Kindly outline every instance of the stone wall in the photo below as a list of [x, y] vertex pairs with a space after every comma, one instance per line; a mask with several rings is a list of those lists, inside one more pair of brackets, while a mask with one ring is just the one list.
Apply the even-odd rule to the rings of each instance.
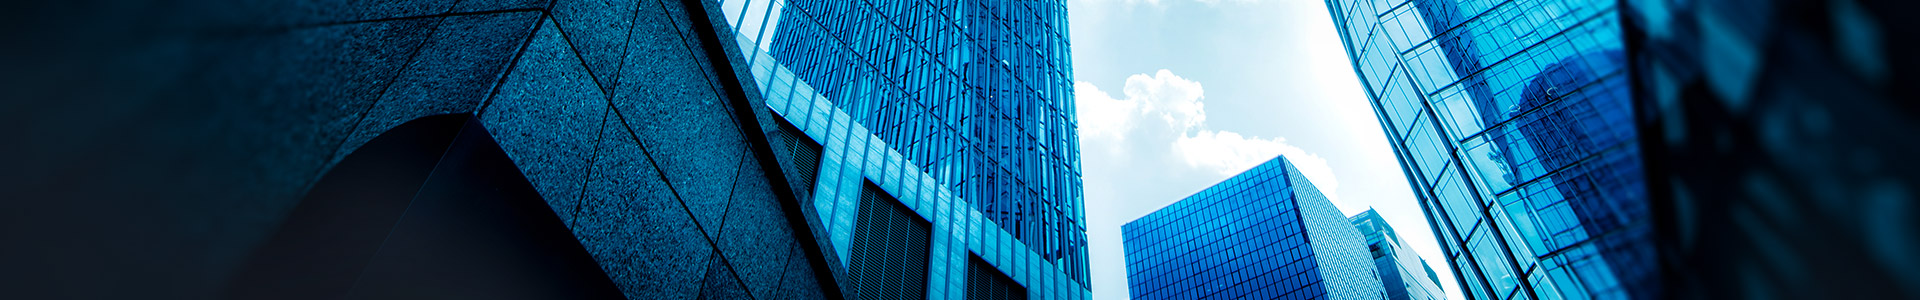
[[420, 116], [472, 112], [628, 298], [823, 298], [805, 242], [811, 234], [795, 230], [779, 199], [792, 196], [778, 170], [766, 170], [765, 123], [740, 116], [765, 117], [765, 108], [739, 105], [738, 79], [709, 60], [712, 46], [700, 37], [708, 2], [671, 0], [601, 1], [244, 1], [198, 0], [157, 3], [126, 1], [66, 1], [18, 4], [0, 30], [14, 45], [1, 50], [9, 99], [0, 102], [2, 157], [11, 158], [0, 173], [0, 187], [9, 193], [0, 217], [0, 291], [29, 298], [218, 298], [249, 255], [275, 232], [317, 179], [347, 154], [385, 130]]

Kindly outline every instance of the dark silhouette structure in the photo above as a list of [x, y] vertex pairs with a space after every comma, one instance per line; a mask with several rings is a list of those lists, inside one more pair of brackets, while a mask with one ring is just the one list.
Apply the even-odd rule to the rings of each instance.
[[840, 297], [813, 235], [794, 203], [792, 148], [769, 145], [769, 133], [776, 130], [713, 0], [594, 1], [242, 1], [208, 0], [157, 2], [84, 0], [21, 4], [7, 10], [1, 34], [17, 47], [0, 48], [8, 97], [0, 103], [1, 155], [9, 159], [0, 176], [8, 208], [0, 211], [0, 298], [36, 299], [531, 298], [712, 298], [807, 299]]
[[234, 298], [385, 299], [449, 298], [478, 299], [619, 299], [621, 294], [490, 135], [470, 114], [428, 116], [405, 123], [370, 141], [337, 164], [292, 211], [279, 230], [245, 263], [227, 295]]

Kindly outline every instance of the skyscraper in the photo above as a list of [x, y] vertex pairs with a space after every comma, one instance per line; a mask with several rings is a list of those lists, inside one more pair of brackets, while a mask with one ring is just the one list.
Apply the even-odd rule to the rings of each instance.
[[1276, 158], [1122, 226], [1130, 295], [1135, 299], [1378, 299], [1386, 296], [1363, 237], [1347, 218], [1284, 158]]
[[1613, 1], [1328, 0], [1328, 7], [1371, 103], [1464, 291], [1473, 298], [1531, 298], [1644, 297], [1659, 294], [1660, 286], [1649, 230], [1644, 178], [1625, 73], [1622, 40]]
[[1349, 218], [1355, 227], [1365, 237], [1368, 248], [1371, 253], [1385, 289], [1387, 299], [1398, 300], [1438, 300], [1446, 298], [1439, 284], [1439, 279], [1426, 262], [1410, 249], [1389, 224], [1375, 211], [1375, 210], [1371, 209]]
[[[1009, 69], [1036, 64], [999, 60], [992, 66], [958, 59], [983, 55], [974, 52], [1013, 46], [987, 41], [975, 42], [938, 17], [977, 9], [984, 27], [1004, 21], [1015, 11], [987, 10], [1002, 6], [1029, 9], [1028, 4], [975, 3], [938, 10], [929, 6], [913, 6], [915, 15], [878, 15], [864, 2], [801, 3], [738, 0], [722, 3], [731, 24], [738, 28], [736, 42], [746, 55], [739, 67], [752, 74], [753, 83], [781, 129], [767, 133], [778, 144], [787, 145], [797, 173], [799, 215], [817, 238], [834, 278], [827, 285], [854, 299], [1086, 299], [1089, 295], [1083, 245], [1084, 231], [1078, 224], [1078, 174], [1068, 173], [1074, 163], [1056, 156], [1073, 154], [1070, 115], [1056, 122], [1035, 121], [1058, 113], [1026, 105], [1067, 102], [1007, 84], [1027, 84], [1005, 76]], [[932, 55], [924, 49], [935, 42], [905, 36], [877, 38], [910, 32], [894, 25], [906, 25], [930, 38], [937, 31], [956, 46], [937, 61], [907, 62]], [[966, 74], [943, 65], [977, 68], [976, 78], [962, 80]], [[957, 114], [935, 115], [915, 109], [938, 106]], [[841, 40], [856, 41], [857, 46], [889, 49], [847, 50]], [[929, 18], [895, 24], [890, 18], [909, 16]], [[868, 61], [886, 52], [895, 61]], [[887, 4], [884, 9], [905, 10], [903, 5]], [[995, 29], [976, 29], [974, 34], [991, 34]], [[1021, 26], [1046, 26], [1051, 23], [1029, 22]], [[1040, 125], [1068, 126], [1037, 131]], [[871, 68], [875, 64], [893, 66], [884, 70]], [[1061, 163], [1045, 169], [1040, 162]], [[945, 95], [987, 95], [977, 98]], [[1033, 62], [1034, 56], [1013, 60]]]
[[1079, 282], [1086, 284], [1086, 239], [1066, 21], [1065, 1], [915, 1], [743, 0], [725, 4], [736, 27], [793, 73], [905, 156], [918, 169], [933, 176], [1046, 259], [1065, 268]]

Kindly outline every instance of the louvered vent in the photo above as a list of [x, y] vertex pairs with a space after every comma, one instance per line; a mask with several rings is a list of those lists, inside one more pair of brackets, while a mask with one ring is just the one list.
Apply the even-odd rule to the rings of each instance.
[[850, 259], [851, 278], [856, 299], [926, 299], [927, 272], [931, 224], [870, 182], [865, 184], [860, 193], [860, 207]]

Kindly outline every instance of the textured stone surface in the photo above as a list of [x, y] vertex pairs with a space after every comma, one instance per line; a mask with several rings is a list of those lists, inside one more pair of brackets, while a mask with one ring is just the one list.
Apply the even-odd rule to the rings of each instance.
[[740, 281], [736, 279], [732, 268], [719, 259], [720, 253], [714, 252], [715, 258], [710, 260], [704, 280], [699, 299], [747, 299], [751, 297], [744, 288]]
[[281, 2], [272, 15], [280, 17], [293, 24], [331, 23], [441, 14], [449, 11], [456, 1], [404, 1], [382, 0], [293, 0]]
[[471, 12], [526, 9], [546, 9], [552, 4], [553, 0], [461, 0], [453, 10], [455, 12]]
[[[660, 19], [669, 22], [668, 27], [677, 29], [677, 33], [682, 37], [683, 46], [691, 50], [691, 55], [698, 61], [704, 62], [709, 61], [705, 50], [699, 47], [704, 47], [693, 28], [692, 19], [687, 8], [682, 1], [668, 0], [656, 0], [657, 5], [663, 13]], [[712, 70], [708, 68], [698, 68], [700, 74], [715, 84], [719, 84]], [[723, 16], [715, 16], [723, 20]], [[729, 38], [726, 42], [733, 42]], [[714, 86], [717, 92], [718, 86]], [[725, 23], [724, 20], [718, 23]]]
[[526, 42], [541, 14], [537, 11], [517, 12], [456, 16], [444, 18], [432, 39], [411, 62], [400, 78], [383, 94], [381, 99], [342, 147], [342, 154], [357, 148], [372, 137], [407, 120], [429, 115], [475, 111], [492, 90], [517, 52]]
[[574, 222], [576, 234], [630, 299], [689, 299], [698, 293], [712, 248], [694, 225], [691, 217], [662, 181], [640, 146], [616, 117], [610, 117], [602, 130], [602, 146], [595, 160], [594, 170], [581, 211]]
[[740, 180], [736, 180], [718, 243], [722, 252], [733, 265], [750, 292], [760, 298], [768, 298], [777, 288], [788, 255], [787, 251], [769, 251], [769, 249], [788, 249], [796, 246], [793, 233], [758, 163], [749, 157], [741, 169]]
[[637, 10], [637, 5], [651, 5], [651, 1], [564, 0], [560, 0], [554, 4], [552, 12], [560, 27], [566, 32], [590, 70], [598, 80], [602, 88], [610, 92], [616, 85], [621, 63], [625, 56], [633, 23]]
[[614, 105], [654, 156], [680, 196], [692, 207], [697, 219], [710, 236], [719, 232], [718, 224], [740, 161], [745, 141], [722, 100], [717, 97], [702, 74], [705, 64], [691, 59], [679, 35], [665, 19], [657, 7], [644, 6], [636, 25], [626, 65], [621, 75], [625, 82], [616, 89]]
[[775, 292], [769, 299], [826, 299], [821, 286], [816, 278], [815, 270], [805, 255], [800, 245], [796, 244], [789, 251], [789, 257]]
[[700, 296], [710, 274], [724, 278], [711, 288], [715, 297], [817, 292], [811, 276], [789, 276], [810, 264], [797, 250], [749, 251], [793, 248], [793, 232], [768, 194], [765, 179], [745, 152], [746, 142], [718, 90], [684, 16], [668, 17], [668, 11], [683, 11], [679, 1], [566, 0], [553, 4], [552, 20], [542, 20], [544, 1], [425, 1], [303, 0], [272, 2], [212, 0], [157, 2], [75, 0], [25, 3], [1, 30], [34, 47], [0, 47], [11, 71], [0, 74], [16, 101], [0, 101], [0, 128], [0, 140], [19, 141], [0, 148], [0, 156], [18, 158], [0, 172], [0, 187], [36, 201], [18, 201], [0, 212], [0, 228], [30, 230], [0, 230], [0, 289], [23, 298], [217, 298], [235, 268], [277, 229], [311, 184], [340, 158], [389, 128], [420, 116], [477, 111], [505, 150], [628, 297], [639, 299], [685, 299]]
[[587, 176], [608, 105], [606, 100], [550, 19], [545, 21], [498, 92], [489, 102], [480, 116], [503, 148], [559, 216], [570, 225]]

